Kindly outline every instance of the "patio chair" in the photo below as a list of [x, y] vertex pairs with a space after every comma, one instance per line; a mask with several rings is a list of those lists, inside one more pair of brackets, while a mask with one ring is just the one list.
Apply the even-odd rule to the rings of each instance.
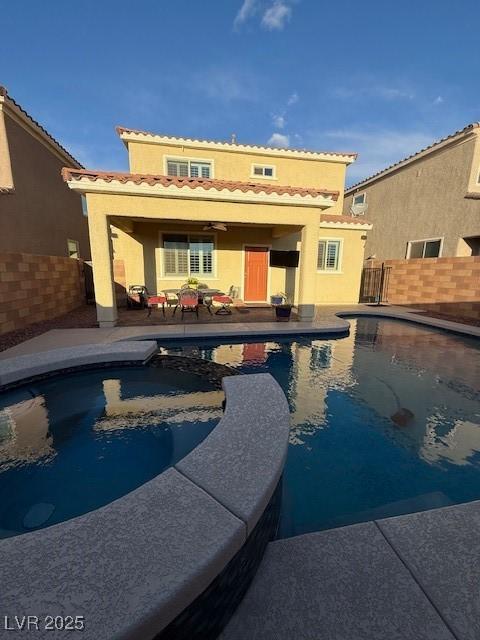
[[127, 298], [127, 308], [132, 309], [144, 309], [147, 305], [148, 292], [147, 288], [143, 285], [132, 285], [128, 287]]
[[178, 293], [179, 292], [170, 290], [166, 290], [162, 293], [165, 295], [166, 299], [166, 303], [167, 307], [174, 307], [174, 313], [179, 302]]
[[178, 307], [180, 307], [182, 320], [185, 312], [195, 312], [198, 319], [199, 309], [199, 298], [198, 291], [194, 289], [188, 288], [182, 288], [178, 295], [178, 303], [174, 310], [173, 314], [174, 316]]
[[148, 313], [148, 317], [151, 317], [152, 310], [155, 306], [159, 307], [161, 305], [164, 318], [165, 316], [165, 304], [167, 301], [166, 295], [159, 295], [157, 296], [148, 296], [147, 301]]
[[211, 305], [216, 309], [215, 314], [218, 315], [222, 314], [231, 315], [232, 312], [230, 307], [233, 303], [232, 297], [225, 295], [213, 295]]

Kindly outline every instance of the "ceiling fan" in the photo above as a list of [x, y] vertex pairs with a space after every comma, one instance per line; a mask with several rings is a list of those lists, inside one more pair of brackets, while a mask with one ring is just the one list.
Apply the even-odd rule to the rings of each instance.
[[203, 228], [204, 231], [213, 231], [211, 230], [220, 231], [227, 231], [227, 227], [225, 224], [218, 222], [210, 222], [205, 226]]

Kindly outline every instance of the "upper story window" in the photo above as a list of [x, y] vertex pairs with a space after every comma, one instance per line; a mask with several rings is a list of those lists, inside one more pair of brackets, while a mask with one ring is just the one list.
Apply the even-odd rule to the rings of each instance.
[[252, 176], [250, 177], [255, 177], [275, 179], [276, 175], [276, 170], [275, 166], [271, 165], [260, 165], [254, 164], [256, 165], [252, 165]]
[[429, 258], [438, 257], [441, 255], [442, 245], [442, 241], [441, 237], [436, 239], [430, 239], [415, 241], [411, 241], [407, 243], [407, 252], [406, 257], [410, 259], [419, 258]]
[[327, 240], [320, 240], [318, 246], [317, 271], [333, 272], [339, 272], [341, 268], [341, 252], [342, 240], [329, 239]]
[[207, 179], [212, 177], [212, 166], [210, 162], [202, 162], [190, 160], [181, 160], [167, 159], [167, 175], [172, 176], [199, 178], [205, 178]]
[[67, 242], [67, 248], [68, 256], [72, 258], [80, 258], [79, 242], [75, 240], [68, 239]]
[[353, 204], [356, 205], [361, 204], [365, 204], [366, 202], [366, 193], [362, 193], [360, 194], [354, 195], [353, 200]]

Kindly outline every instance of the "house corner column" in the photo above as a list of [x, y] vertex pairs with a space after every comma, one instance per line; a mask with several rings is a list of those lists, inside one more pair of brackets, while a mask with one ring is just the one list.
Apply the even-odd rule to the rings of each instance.
[[318, 225], [314, 224], [304, 225], [301, 234], [300, 264], [298, 306], [298, 316], [300, 321], [313, 321], [315, 314], [316, 292], [316, 274], [318, 251]]
[[102, 328], [115, 326], [118, 318], [117, 311], [115, 289], [113, 275], [112, 247], [110, 233], [110, 227], [107, 216], [102, 213], [95, 213], [88, 210], [88, 217], [89, 231], [92, 259], [93, 276], [98, 324]]

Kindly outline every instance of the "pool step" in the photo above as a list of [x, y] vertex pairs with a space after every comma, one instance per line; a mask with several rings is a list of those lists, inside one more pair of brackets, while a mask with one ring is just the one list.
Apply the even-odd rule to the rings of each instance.
[[[377, 522], [369, 522], [277, 541], [270, 543], [260, 568], [247, 594], [221, 636], [221, 640], [353, 640], [452, 640], [456, 638], [419, 584], [382, 531], [382, 522], [401, 527], [404, 520], [421, 517], [426, 514], [414, 514]], [[429, 514], [439, 514], [459, 507], [425, 512]]]

